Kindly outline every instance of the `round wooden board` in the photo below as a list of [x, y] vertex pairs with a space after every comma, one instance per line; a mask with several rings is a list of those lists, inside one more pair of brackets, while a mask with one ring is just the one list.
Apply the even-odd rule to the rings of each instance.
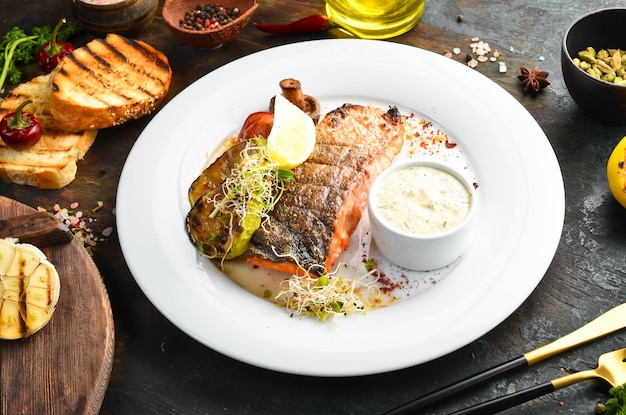
[[[58, 270], [61, 280], [61, 292], [56, 310], [48, 324], [38, 332], [23, 340], [0, 340], [0, 414], [98, 414], [107, 388], [112, 366], [114, 347], [114, 328], [112, 312], [107, 292], [99, 272], [91, 257], [78, 239], [73, 238], [71, 242], [41, 249]], [[0, 219], [33, 212], [32, 208], [11, 199], [0, 196]]]

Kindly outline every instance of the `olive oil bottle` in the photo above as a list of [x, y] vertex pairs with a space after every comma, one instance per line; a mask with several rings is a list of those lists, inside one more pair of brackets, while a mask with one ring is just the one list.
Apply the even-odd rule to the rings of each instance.
[[406, 32], [415, 26], [422, 16], [425, 8], [425, 0], [326, 0], [326, 10], [329, 18], [344, 29], [361, 38], [370, 39], [382, 39], [394, 37]]

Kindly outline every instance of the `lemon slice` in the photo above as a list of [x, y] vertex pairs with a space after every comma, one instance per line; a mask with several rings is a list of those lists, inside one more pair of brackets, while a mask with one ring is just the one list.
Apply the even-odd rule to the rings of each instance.
[[306, 161], [314, 149], [316, 132], [314, 123], [310, 116], [301, 110], [282, 95], [276, 95], [274, 106], [274, 120], [272, 128], [267, 138], [268, 155], [279, 164], [280, 168], [287, 169], [291, 169], [296, 167]]

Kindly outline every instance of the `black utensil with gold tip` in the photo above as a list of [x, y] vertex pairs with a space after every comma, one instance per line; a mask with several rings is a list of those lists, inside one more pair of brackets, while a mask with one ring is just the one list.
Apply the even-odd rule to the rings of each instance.
[[594, 369], [578, 372], [547, 382], [510, 394], [506, 395], [478, 404], [463, 409], [455, 412], [449, 415], [489, 415], [494, 414], [555, 391], [582, 381], [595, 378], [601, 379], [614, 387], [619, 386], [626, 383], [626, 349], [620, 349], [601, 355], [598, 360], [598, 366]]
[[466, 378], [404, 404], [385, 413], [385, 415], [395, 415], [410, 414], [417, 410], [483, 382], [519, 369], [530, 366], [548, 358], [573, 348], [626, 328], [626, 302], [604, 313], [590, 322], [569, 334], [550, 343], [511, 360]]

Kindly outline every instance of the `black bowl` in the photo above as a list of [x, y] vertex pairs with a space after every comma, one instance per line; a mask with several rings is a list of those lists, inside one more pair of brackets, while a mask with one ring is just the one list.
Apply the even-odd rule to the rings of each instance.
[[596, 11], [582, 17], [572, 24], [566, 31], [563, 38], [561, 56], [561, 64], [564, 80], [570, 94], [581, 110], [591, 118], [602, 123], [614, 125], [626, 125], [626, 85], [618, 85], [595, 78], [581, 69], [573, 62], [573, 58], [577, 57], [579, 52], [590, 46], [597, 50], [604, 49], [626, 49], [626, 38], [623, 31], [626, 26], [626, 8], [610, 8]]

